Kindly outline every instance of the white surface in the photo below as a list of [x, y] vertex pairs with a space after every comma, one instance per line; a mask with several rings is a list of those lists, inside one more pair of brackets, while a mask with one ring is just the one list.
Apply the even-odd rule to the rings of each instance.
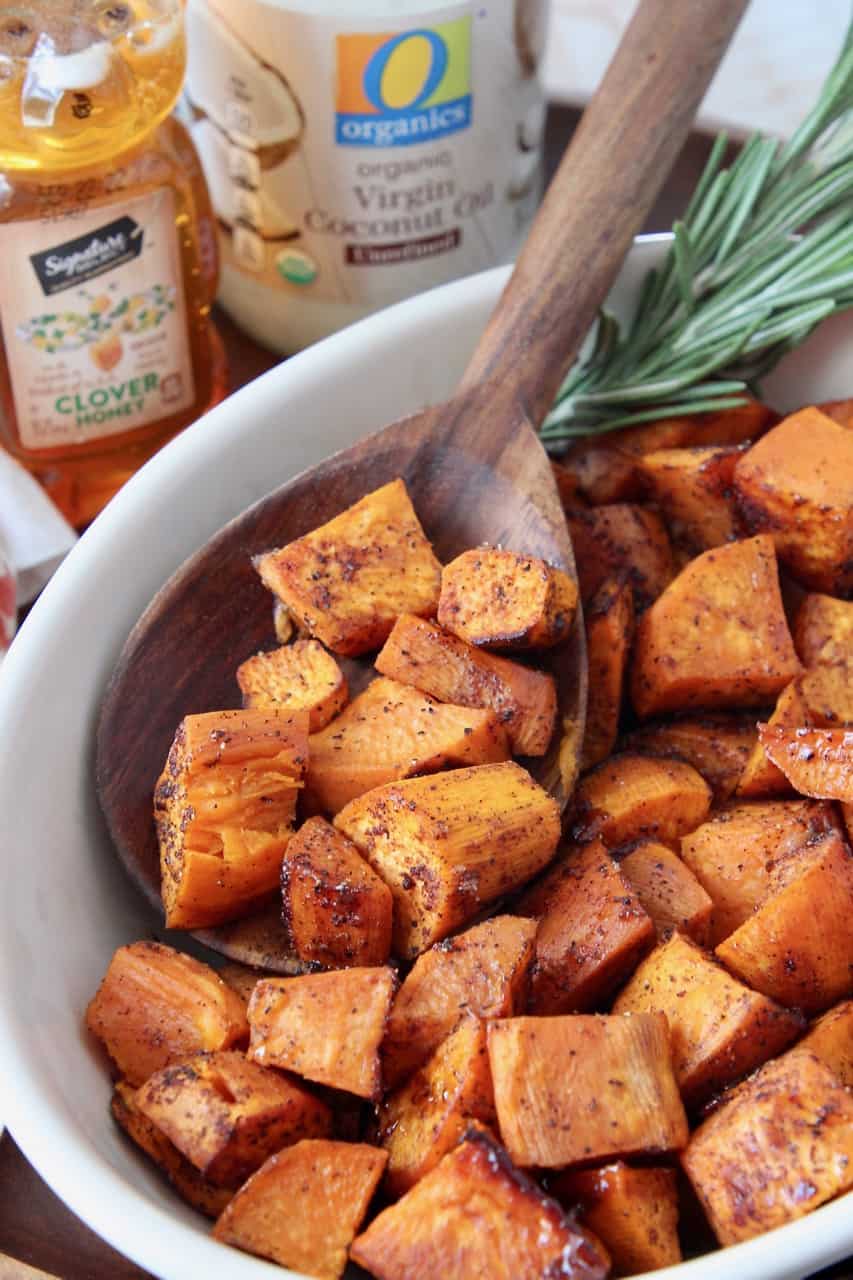
[[0, 543], [8, 550], [9, 560], [17, 575], [19, 605], [27, 603], [35, 597], [49, 579], [64, 556], [76, 540], [77, 535], [36, 480], [9, 454], [0, 449]]
[[[121, 1138], [107, 1114], [111, 1083], [83, 1027], [84, 1012], [116, 946], [144, 935], [153, 922], [110, 850], [96, 804], [92, 773], [94, 725], [104, 686], [129, 629], [162, 581], [219, 526], [273, 486], [369, 429], [450, 393], [507, 275], [500, 269], [404, 302], [308, 350], [236, 394], [166, 447], [131, 480], [78, 543], [42, 594], [0, 672], [0, 717], [7, 749], [0, 755], [0, 877], [0, 1098], [5, 1121], [29, 1159], [68, 1205], [110, 1243], [163, 1280], [257, 1280], [293, 1274], [213, 1243], [207, 1223], [180, 1202]], [[662, 1273], [685, 1280], [787, 1280], [853, 1251], [852, 1196], [771, 1235]], [[853, 321], [839, 322], [802, 359], [803, 373], [787, 402], [841, 396], [853, 383]], [[635, 250], [621, 278], [621, 295], [636, 288], [639, 271], [661, 251], [659, 236]]]

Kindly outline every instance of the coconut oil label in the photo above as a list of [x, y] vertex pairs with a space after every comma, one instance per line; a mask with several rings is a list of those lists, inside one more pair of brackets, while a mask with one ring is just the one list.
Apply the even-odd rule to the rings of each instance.
[[19, 221], [4, 226], [4, 277], [0, 306], [0, 318], [22, 444], [31, 450], [71, 446], [136, 429], [186, 409], [195, 400], [172, 192], [163, 189], [136, 199], [76, 212], [74, 218]]

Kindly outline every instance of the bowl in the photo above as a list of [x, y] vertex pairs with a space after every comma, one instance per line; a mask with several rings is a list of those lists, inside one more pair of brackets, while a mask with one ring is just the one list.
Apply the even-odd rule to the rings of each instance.
[[[68, 1206], [110, 1244], [162, 1280], [257, 1280], [296, 1274], [212, 1242], [207, 1223], [181, 1202], [121, 1136], [108, 1115], [110, 1085], [102, 1058], [84, 1031], [83, 1014], [117, 945], [159, 932], [158, 923], [124, 874], [104, 829], [93, 787], [93, 733], [105, 684], [129, 630], [160, 585], [210, 534], [270, 489], [373, 428], [451, 393], [507, 277], [505, 268], [447, 285], [384, 311], [311, 348], [238, 392], [173, 441], [127, 484], [71, 552], [36, 604], [0, 669], [0, 718], [8, 744], [0, 759], [0, 812], [5, 813], [0, 859], [0, 1088], [5, 1122], [29, 1160]], [[659, 1272], [680, 1280], [780, 1280], [800, 1276], [853, 1252], [853, 1194], [759, 1239]], [[764, 393], [780, 410], [853, 392], [853, 322], [841, 317], [829, 322], [769, 380]], [[629, 304], [646, 269], [662, 257], [668, 237], [638, 240], [611, 296], [617, 311]]]

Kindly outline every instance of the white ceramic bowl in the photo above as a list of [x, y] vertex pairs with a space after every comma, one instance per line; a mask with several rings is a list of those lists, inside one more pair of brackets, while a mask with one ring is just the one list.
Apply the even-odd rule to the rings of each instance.
[[[507, 276], [500, 269], [441, 288], [385, 311], [314, 347], [246, 387], [164, 449], [124, 488], [68, 557], [33, 609], [0, 670], [0, 717], [6, 744], [0, 759], [0, 812], [4, 814], [0, 862], [0, 1094], [5, 1121], [28, 1158], [67, 1205], [112, 1245], [163, 1280], [249, 1280], [294, 1274], [213, 1243], [207, 1223], [180, 1202], [117, 1132], [108, 1115], [110, 1081], [82, 1026], [85, 1008], [116, 946], [150, 933], [155, 924], [112, 853], [97, 806], [93, 784], [93, 731], [104, 685], [132, 624], [166, 577], [217, 528], [274, 486], [377, 426], [450, 394]], [[853, 1195], [767, 1236], [661, 1273], [685, 1280], [786, 1280], [853, 1253]], [[853, 325], [834, 321], [775, 377], [771, 396], [781, 409], [853, 392]], [[664, 237], [652, 237], [635, 247], [613, 296], [618, 306], [632, 296], [642, 271], [661, 255]]]

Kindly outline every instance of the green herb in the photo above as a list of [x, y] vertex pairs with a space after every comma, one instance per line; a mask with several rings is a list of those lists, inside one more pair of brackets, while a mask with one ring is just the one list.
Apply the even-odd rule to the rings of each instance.
[[570, 370], [540, 431], [546, 447], [556, 452], [574, 438], [613, 431], [644, 421], [736, 406], [758, 391], [759, 379], [831, 314], [853, 307], [853, 22], [838, 58], [824, 85], [818, 102], [788, 143], [756, 134], [750, 138], [728, 169], [723, 167], [728, 140], [719, 136], [683, 220], [673, 226], [673, 244], [662, 266], [646, 275], [634, 314], [624, 333], [612, 315], [600, 313], [589, 353]]

